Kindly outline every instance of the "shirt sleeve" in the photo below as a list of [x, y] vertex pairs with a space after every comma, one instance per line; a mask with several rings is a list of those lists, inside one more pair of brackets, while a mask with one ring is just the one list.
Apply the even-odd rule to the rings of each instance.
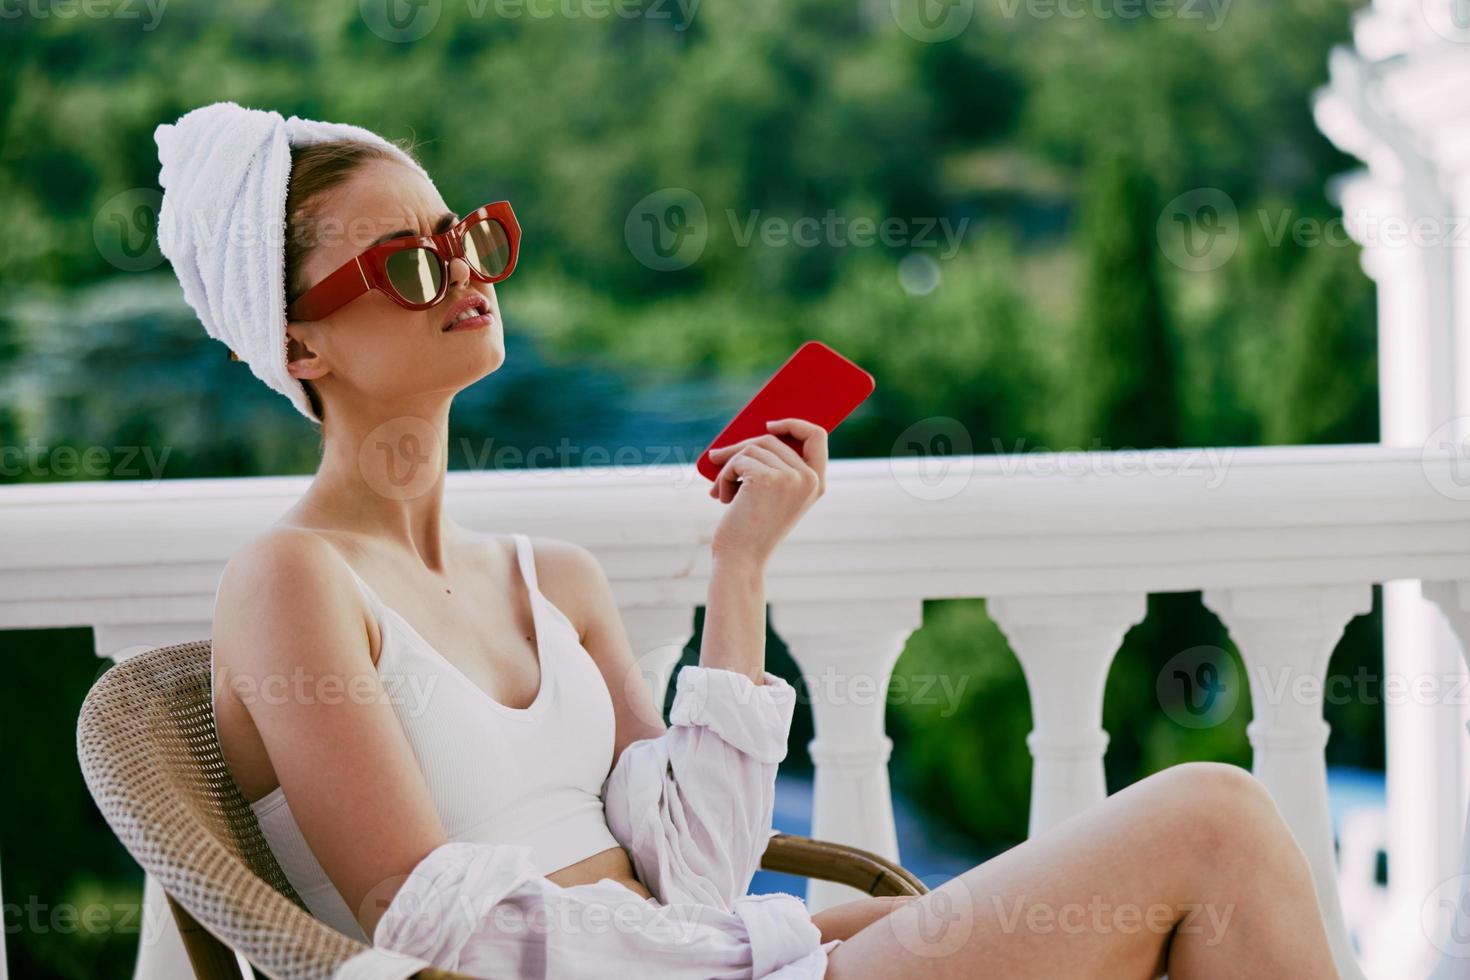
[[745, 674], [727, 669], [685, 665], [679, 674], [667, 732], [626, 746], [602, 788], [608, 828], [628, 852], [639, 880], [664, 904], [690, 902], [730, 911], [747, 891], [771, 836], [776, 771], [785, 754], [795, 700], [794, 688], [779, 676], [763, 671], [764, 684], [756, 684]]
[[449, 841], [432, 851], [409, 873], [376, 926], [373, 939], [375, 949], [475, 976], [586, 978], [613, 976], [654, 976], [669, 980], [769, 977], [815, 980], [824, 974], [827, 948], [798, 898], [780, 894], [744, 897], [731, 913], [695, 903], [664, 907], [609, 878], [576, 886], [559, 886], [537, 872], [529, 846]]

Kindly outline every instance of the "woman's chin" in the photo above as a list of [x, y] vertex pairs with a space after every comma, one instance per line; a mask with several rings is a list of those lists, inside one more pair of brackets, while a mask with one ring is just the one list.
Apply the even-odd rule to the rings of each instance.
[[506, 356], [505, 348], [499, 337], [486, 338], [485, 343], [469, 345], [473, 350], [467, 353], [463, 360], [455, 359], [469, 377], [469, 384], [497, 371], [505, 362]]

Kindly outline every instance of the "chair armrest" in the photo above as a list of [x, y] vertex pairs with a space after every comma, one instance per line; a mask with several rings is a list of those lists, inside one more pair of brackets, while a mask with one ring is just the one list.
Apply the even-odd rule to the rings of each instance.
[[796, 835], [779, 833], [772, 836], [761, 862], [762, 869], [848, 885], [871, 896], [909, 896], [925, 894], [928, 889], [917, 877], [896, 863], [876, 854], [853, 846]]

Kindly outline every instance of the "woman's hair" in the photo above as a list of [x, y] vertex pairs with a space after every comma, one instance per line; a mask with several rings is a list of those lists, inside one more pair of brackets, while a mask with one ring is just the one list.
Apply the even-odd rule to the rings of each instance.
[[[390, 152], [380, 147], [353, 140], [333, 140], [291, 148], [291, 168], [286, 199], [286, 229], [284, 249], [284, 279], [288, 306], [306, 290], [300, 276], [305, 258], [320, 240], [316, 221], [322, 197], [347, 181], [360, 166], [369, 161], [395, 159]], [[324, 421], [324, 407], [317, 391], [309, 381], [301, 380], [312, 409], [318, 421]], [[410, 147], [394, 143], [404, 153], [413, 157]], [[335, 233], [343, 235], [345, 229], [339, 228]]]

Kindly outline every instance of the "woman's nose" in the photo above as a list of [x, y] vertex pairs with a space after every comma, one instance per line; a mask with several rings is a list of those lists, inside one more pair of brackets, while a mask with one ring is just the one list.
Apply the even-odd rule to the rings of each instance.
[[454, 257], [449, 264], [449, 281], [451, 285], [460, 285], [468, 282], [470, 278], [470, 268], [467, 262], [461, 257]]

